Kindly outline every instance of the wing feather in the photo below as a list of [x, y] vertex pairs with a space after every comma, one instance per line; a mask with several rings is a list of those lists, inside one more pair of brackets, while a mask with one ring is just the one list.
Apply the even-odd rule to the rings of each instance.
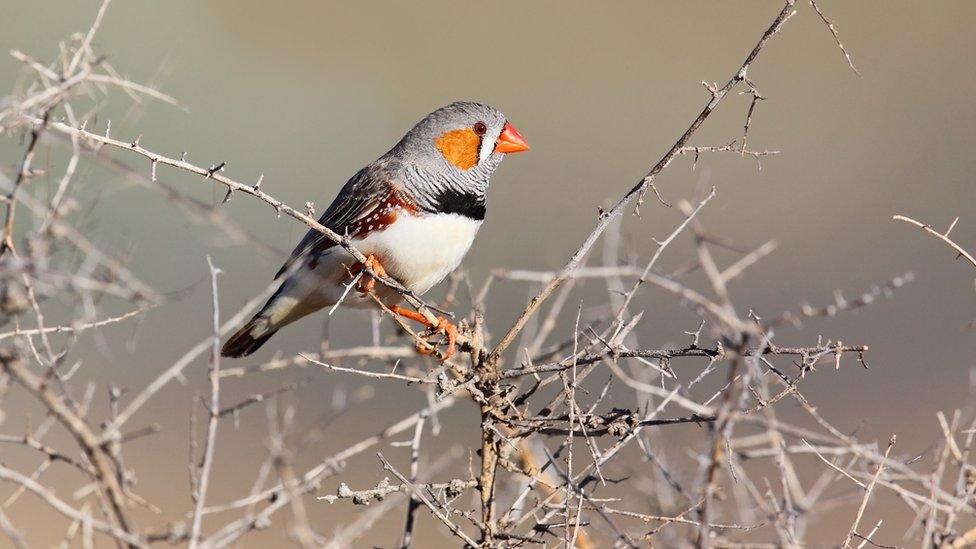
[[[411, 204], [403, 198], [392, 178], [389, 166], [378, 164], [371, 164], [358, 172], [346, 183], [330, 206], [320, 217], [319, 222], [326, 227], [340, 234], [360, 237], [373, 230], [382, 229], [396, 218], [397, 205], [409, 211], [415, 211]], [[314, 229], [310, 229], [274, 277], [279, 278], [297, 261], [320, 254], [337, 244]]]

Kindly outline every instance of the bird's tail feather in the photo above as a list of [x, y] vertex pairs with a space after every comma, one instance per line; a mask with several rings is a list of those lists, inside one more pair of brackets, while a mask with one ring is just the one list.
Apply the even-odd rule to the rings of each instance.
[[259, 313], [243, 326], [226, 341], [221, 350], [221, 355], [225, 357], [238, 358], [250, 355], [256, 351], [277, 332], [277, 327], [271, 328], [269, 321]]
[[221, 351], [223, 357], [238, 358], [250, 355], [256, 351], [281, 328], [321, 308], [324, 303], [307, 299], [308, 291], [303, 287], [296, 285], [295, 281], [289, 279], [270, 297], [262, 309], [226, 341]]

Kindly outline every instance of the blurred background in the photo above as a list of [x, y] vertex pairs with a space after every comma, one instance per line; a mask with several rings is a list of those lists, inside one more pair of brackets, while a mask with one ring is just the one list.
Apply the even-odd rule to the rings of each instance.
[[[96, 129], [112, 118], [112, 134], [174, 157], [187, 150], [190, 160], [205, 166], [226, 161], [225, 175], [247, 183], [264, 174], [263, 189], [295, 207], [312, 200], [321, 212], [349, 176], [388, 149], [424, 114], [453, 100], [478, 100], [500, 108], [533, 146], [530, 153], [507, 159], [493, 177], [487, 220], [464, 266], [477, 288], [493, 268], [552, 269], [560, 267], [591, 230], [599, 208], [616, 200], [657, 161], [694, 119], [708, 98], [701, 81], [725, 83], [780, 8], [780, 2], [566, 2], [414, 3], [209, 1], [114, 2], [95, 41], [114, 66], [135, 82], [150, 82], [188, 106], [188, 112], [155, 101], [137, 105], [119, 93], [99, 111]], [[748, 73], [767, 100], [757, 105], [749, 135], [750, 148], [782, 151], [757, 161], [728, 152], [680, 157], [656, 181], [666, 200], [697, 199], [713, 184], [718, 193], [700, 217], [707, 229], [749, 249], [774, 239], [780, 247], [730, 288], [740, 309], [771, 317], [805, 303], [827, 304], [840, 289], [848, 299], [911, 270], [916, 281], [864, 310], [779, 332], [780, 343], [815, 344], [817, 336], [870, 346], [867, 371], [851, 363], [812, 375], [804, 391], [826, 418], [866, 441], [898, 434], [897, 455], [926, 459], [940, 433], [935, 413], [968, 407], [972, 400], [976, 309], [973, 269], [936, 240], [890, 218], [901, 213], [944, 229], [958, 215], [954, 240], [975, 249], [976, 87], [973, 3], [847, 2], [824, 0], [821, 7], [836, 26], [861, 75], [853, 74], [826, 27], [806, 3]], [[111, 327], [105, 340], [83, 339], [84, 376], [122, 387], [141, 387], [210, 333], [208, 253], [224, 272], [220, 277], [221, 312], [226, 318], [265, 287], [305, 228], [257, 201], [239, 195], [220, 209], [280, 253], [236, 244], [207, 222], [193, 222], [163, 197], [83, 161], [85, 221], [102, 248], [123, 255], [136, 274], [170, 299], [139, 321]], [[425, 393], [379, 382], [367, 395], [358, 377], [294, 368], [226, 381], [222, 395], [227, 404], [296, 380], [299, 429], [324, 428], [322, 439], [304, 450], [298, 463], [308, 466], [420, 407]], [[157, 499], [189, 502], [185, 462], [169, 458], [186, 451], [191, 399], [205, 392], [205, 360], [199, 360], [183, 385], [173, 384], [132, 423], [160, 423], [163, 431], [128, 445], [128, 457], [141, 467], [138, 490]], [[18, 49], [38, 59], [54, 59], [61, 38], [88, 28], [99, 2], [4, 1], [0, 21], [0, 50]], [[220, 463], [209, 500], [222, 501], [246, 495], [265, 453], [267, 423], [262, 406], [244, 412], [237, 428], [222, 427], [217, 448]], [[648, 287], [633, 308], [646, 310], [639, 339], [647, 348], [682, 343], [697, 317], [666, 292]], [[640, 214], [624, 218], [622, 252], [645, 260], [683, 217], [650, 198]], [[693, 138], [692, 145], [723, 145], [741, 136], [749, 95], [731, 95]], [[324, 314], [287, 328], [259, 353], [234, 367], [320, 348]], [[456, 445], [475, 448], [476, 409], [464, 402], [440, 418], [443, 430], [425, 448], [425, 459]], [[489, 303], [489, 329], [496, 336], [508, 327], [535, 288], [520, 282], [496, 282]], [[328, 327], [332, 347], [370, 343], [369, 314], [342, 310]], [[361, 508], [306, 499], [313, 522], [325, 534], [359, 514]], [[187, 175], [160, 166], [159, 178], [210, 204], [219, 204], [224, 192]], [[384, 475], [369, 452], [342, 479], [365, 489]], [[390, 546], [402, 527], [401, 514], [377, 525], [362, 543]], [[0, 57], [0, 84], [10, 91], [24, 74], [21, 62]], [[663, 268], [675, 269], [693, 256], [687, 238], [665, 252]], [[821, 517], [828, 542], [849, 525], [850, 511]], [[0, 163], [14, 167], [23, 153], [22, 144], [8, 138], [0, 146]], [[365, 398], [341, 417], [329, 417], [337, 393]], [[578, 294], [584, 306], [606, 302], [606, 288], [592, 283]], [[60, 146], [40, 156], [51, 163], [51, 175], [37, 184], [56, 185]], [[420, 539], [431, 545], [451, 543], [433, 526]], [[30, 524], [30, 505], [11, 510], [14, 523]], [[148, 161], [116, 153], [112, 156], [148, 173]], [[672, 430], [675, 437], [701, 437], [697, 426]], [[60, 530], [35, 536], [40, 545], [60, 540]], [[22, 419], [9, 416], [2, 430], [16, 432]], [[263, 534], [266, 543], [284, 540], [281, 531]], [[4, 447], [4, 460], [27, 459]], [[335, 479], [325, 482], [321, 493], [334, 493]], [[406, 464], [407, 449], [391, 457]], [[590, 263], [602, 262], [599, 244]]]

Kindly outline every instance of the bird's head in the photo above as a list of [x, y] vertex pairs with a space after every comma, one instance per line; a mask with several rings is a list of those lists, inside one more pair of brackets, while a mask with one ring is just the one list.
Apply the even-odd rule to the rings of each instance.
[[455, 102], [433, 112], [417, 123], [397, 146], [413, 161], [433, 167], [464, 172], [480, 167], [490, 172], [503, 155], [529, 150], [529, 146], [524, 139], [499, 110], [487, 105], [470, 102]]

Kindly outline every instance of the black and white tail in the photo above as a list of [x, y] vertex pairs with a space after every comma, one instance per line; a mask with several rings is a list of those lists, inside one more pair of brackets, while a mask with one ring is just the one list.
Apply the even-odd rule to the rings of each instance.
[[226, 341], [221, 350], [221, 356], [235, 358], [245, 357], [255, 352], [277, 332], [277, 327], [272, 328], [268, 319], [264, 316], [262, 311], [243, 326]]

